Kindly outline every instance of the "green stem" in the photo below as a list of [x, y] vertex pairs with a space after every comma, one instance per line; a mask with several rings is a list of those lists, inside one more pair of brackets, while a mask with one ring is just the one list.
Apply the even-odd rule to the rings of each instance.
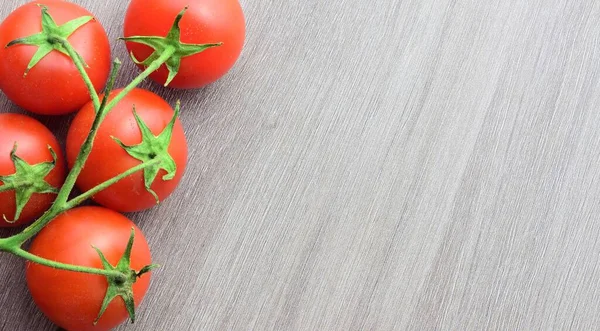
[[19, 247], [26, 241], [38, 233], [51, 221], [59, 215], [68, 210], [72, 209], [99, 192], [118, 182], [126, 177], [153, 165], [161, 161], [157, 159], [154, 159], [140, 164], [96, 186], [82, 194], [61, 205], [56, 205], [56, 203], [44, 214], [35, 222], [20, 233], [8, 238], [0, 239], [0, 251], [10, 251], [11, 247]]
[[[75, 162], [64, 183], [56, 199], [55, 204], [65, 204], [67, 201], [70, 193], [75, 185], [76, 181], [84, 166], [91, 152], [94, 141], [100, 125], [110, 110], [106, 103], [107, 98], [104, 98], [100, 105], [91, 127], [90, 132], [83, 144], [80, 150]], [[121, 63], [118, 59], [114, 61], [109, 82], [107, 86], [107, 94], [109, 94], [112, 88]], [[86, 71], [80, 71], [82, 76], [87, 76]]]
[[59, 41], [63, 47], [67, 52], [73, 61], [76, 67], [80, 73], [89, 92], [95, 109], [98, 111], [100, 107], [100, 103], [99, 96], [90, 78], [85, 69], [84, 63], [82, 62], [80, 57], [76, 51], [66, 39], [60, 39]]
[[99, 192], [105, 189], [132, 174], [153, 165], [160, 161], [155, 159], [147, 162], [142, 163], [100, 184], [80, 195], [61, 205], [57, 205], [55, 201], [52, 207], [35, 222], [25, 229], [20, 233], [8, 238], [0, 239], [0, 250], [9, 250], [10, 247], [14, 246], [19, 247], [26, 241], [31, 238], [45, 227], [52, 220], [62, 213], [75, 207]]
[[145, 162], [133, 167], [117, 176], [114, 177], [96, 186], [75, 198], [67, 202], [65, 209], [70, 209], [75, 207], [91, 197], [107, 188], [121, 180], [139, 171], [156, 164], [161, 161], [157, 159], [150, 160], [152, 161]]
[[[110, 179], [106, 182], [101, 184], [80, 196], [68, 201], [68, 198], [90, 154], [99, 127], [102, 122], [108, 113], [120, 100], [169, 59], [175, 51], [174, 47], [168, 49], [155, 61], [149, 66], [114, 98], [108, 103], [108, 96], [112, 88], [119, 67], [121, 63], [117, 59], [114, 63], [111, 77], [107, 86], [105, 96], [101, 102], [88, 136], [84, 142], [80, 150], [75, 162], [55, 200], [51, 208], [32, 224], [20, 233], [11, 237], [0, 240], [0, 251], [5, 246], [16, 245], [20, 246], [26, 241], [33, 237], [58, 215], [81, 203], [98, 192], [139, 170], [140, 170], [154, 163], [149, 162], [141, 164], [114, 178]], [[81, 65], [77, 67], [83, 77], [89, 77]]]
[[[83, 167], [88, 158], [99, 127], [109, 109], [107, 109], [106, 104], [107, 98], [104, 98], [96, 115], [88, 136], [82, 146], [77, 157], [74, 165], [69, 173], [54, 202], [50, 209], [45, 212], [42, 216], [20, 233], [0, 241], [0, 250], [7, 245], [15, 245], [19, 247], [25, 242], [37, 234], [50, 222], [57, 216], [69, 209], [67, 205], [68, 198]], [[112, 88], [121, 62], [117, 58], [113, 64], [113, 68], [106, 89], [108, 93]], [[87, 76], [86, 71], [80, 71], [82, 76]]]
[[21, 247], [22, 244], [34, 236], [38, 233], [51, 221], [67, 209], [57, 207], [57, 205], [54, 205], [49, 209], [37, 220], [32, 224], [19, 233], [10, 237], [2, 239], [0, 242], [0, 251], [11, 251], [10, 247]]
[[[168, 48], [157, 60], [152, 63], [114, 98], [110, 102], [108, 97], [113, 87], [116, 76], [121, 63], [117, 59], [114, 63], [110, 78], [105, 90], [104, 97], [101, 102], [81, 61], [77, 54], [70, 44], [65, 40], [61, 42], [73, 60], [85, 83], [92, 98], [96, 114], [88, 136], [84, 142], [72, 167], [52, 206], [36, 221], [20, 233], [10, 237], [0, 239], [0, 251], [8, 252], [36, 263], [59, 269], [101, 275], [109, 277], [126, 277], [122, 272], [111, 270], [97, 269], [66, 264], [48, 260], [32, 254], [21, 248], [23, 244], [42, 230], [45, 226], [62, 213], [78, 205], [95, 194], [128, 176], [147, 167], [155, 164], [159, 160], [153, 160], [142, 163], [113, 178], [106, 181], [77, 197], [69, 201], [69, 196], [91, 152], [94, 141], [101, 123], [112, 108], [132, 90], [136, 87], [146, 78], [168, 60], [177, 50], [173, 47]], [[9, 189], [4, 185], [0, 187], [0, 193]]]
[[149, 76], [168, 60], [177, 51], [174, 46], [169, 47], [153, 62], [138, 76], [130, 83], [116, 96], [111, 100], [107, 107], [109, 109], [111, 109], [120, 101], [132, 90], [138, 86], [141, 82]]
[[108, 270], [67, 264], [50, 260], [30, 253], [19, 247], [14, 249], [10, 250], [10, 252], [17, 256], [21, 257], [35, 263], [57, 269], [76, 272], [92, 274], [125, 279], [126, 277], [122, 272], [115, 270]]

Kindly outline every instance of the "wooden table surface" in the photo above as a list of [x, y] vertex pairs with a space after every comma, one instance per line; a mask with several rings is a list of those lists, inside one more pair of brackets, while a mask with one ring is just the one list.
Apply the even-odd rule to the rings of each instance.
[[[248, 33], [245, 51], [236, 66], [224, 79], [200, 91], [169, 91], [148, 82], [142, 84], [173, 102], [183, 100], [182, 118], [190, 144], [190, 166], [178, 191], [158, 208], [131, 216], [147, 235], [160, 270], [156, 272], [136, 324], [121, 326], [121, 330], [600, 330], [600, 237], [600, 2], [592, 0], [434, 0], [244, 1]], [[4, 254], [0, 258], [0, 330], [22, 331], [55, 330], [33, 306], [23, 279], [23, 263]], [[114, 41], [120, 34], [127, 0], [76, 0], [97, 15]], [[64, 136], [68, 118], [59, 120], [37, 117]], [[119, 84], [124, 85], [137, 72], [130, 61], [125, 61]], [[0, 8], [2, 19], [23, 0], [4, 0]], [[113, 42], [114, 55], [127, 60], [124, 45]], [[20, 111], [1, 96], [1, 111]]]

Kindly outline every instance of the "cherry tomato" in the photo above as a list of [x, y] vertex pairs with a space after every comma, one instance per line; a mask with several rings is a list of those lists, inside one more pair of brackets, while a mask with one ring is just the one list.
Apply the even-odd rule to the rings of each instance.
[[[56, 138], [45, 126], [36, 120], [25, 115], [5, 113], [0, 115], [0, 176], [15, 175], [16, 169], [10, 154], [17, 143], [16, 155], [31, 166], [46, 162], [52, 162], [53, 158], [48, 146], [52, 148], [57, 156], [56, 165], [45, 177], [41, 179], [53, 187], [60, 188], [65, 179], [66, 167], [63, 154]], [[18, 226], [29, 223], [41, 215], [50, 207], [56, 196], [52, 193], [34, 193], [24, 207], [20, 216], [15, 223], [9, 223], [4, 220], [3, 215], [9, 220], [14, 220], [16, 209], [15, 190], [0, 192], [0, 227]], [[4, 184], [1, 180], [0, 184]]]
[[[103, 269], [102, 261], [92, 246], [101, 250], [110, 264], [115, 266], [123, 255], [131, 233], [131, 228], [135, 229], [135, 236], [131, 257], [131, 269], [138, 271], [151, 263], [151, 254], [144, 235], [129, 219], [114, 211], [100, 207], [87, 206], [73, 209], [62, 214], [50, 223], [35, 237], [29, 250], [33, 254], [53, 261], [81, 266]], [[56, 269], [27, 261], [26, 281], [35, 303], [52, 322], [65, 329], [81, 331], [90, 330], [109, 330], [128, 319], [128, 314], [122, 299], [118, 296], [111, 303], [94, 328], [93, 323], [98, 315], [109, 284], [105, 276]], [[134, 301], [136, 308], [140, 304], [148, 289], [150, 281], [150, 274], [143, 274], [133, 285]]]
[[[166, 101], [152, 92], [141, 89], [134, 89], [113, 108], [100, 126], [91, 153], [76, 183], [77, 187], [84, 191], [88, 190], [103, 182], [116, 176], [143, 162], [133, 157], [114, 140], [113, 136], [129, 146], [140, 144], [142, 140], [142, 135], [133, 113], [133, 107], [142, 120], [149, 128], [153, 135], [158, 136], [165, 130], [174, 115], [174, 111]], [[122, 212], [132, 212], [147, 209], [156, 205], [156, 199], [145, 188], [144, 171], [138, 171], [95, 195], [92, 199], [103, 206]], [[162, 168], [152, 183], [151, 188], [161, 201], [168, 197], [176, 188], [185, 170], [187, 159], [187, 143], [182, 125], [178, 118], [174, 124], [171, 141], [168, 147], [168, 152], [177, 166], [173, 180], [162, 179], [167, 173]], [[88, 103], [76, 116], [71, 124], [67, 138], [67, 159], [70, 166], [74, 164], [78, 153], [92, 125], [95, 114], [92, 104]], [[109, 98], [110, 101], [121, 90], [114, 90]]]
[[[132, 0], [127, 10], [124, 25], [124, 36], [156, 36], [165, 37], [170, 29], [177, 15], [185, 6], [189, 6], [180, 23], [181, 33], [180, 42], [194, 44], [205, 44], [223, 42], [222, 46], [208, 49], [200, 53], [182, 59], [179, 72], [169, 86], [176, 88], [197, 88], [202, 87], [219, 79], [231, 69], [241, 54], [245, 37], [245, 20], [241, 5], [238, 0], [204, 0], [200, 1], [178, 0]], [[140, 43], [127, 42], [126, 46], [136, 59], [143, 61], [153, 53], [153, 49]], [[168, 69], [164, 65], [150, 76], [154, 81], [164, 84], [168, 75]]]
[[[15, 45], [5, 48], [8, 43], [14, 40], [36, 34], [41, 31], [41, 10], [38, 4], [45, 5], [58, 26], [77, 18], [92, 15], [89, 11], [69, 1], [51, 0], [38, 0], [26, 4], [13, 11], [0, 25], [0, 88], [10, 100], [19, 106], [32, 112], [45, 115], [59, 115], [76, 111], [91, 99], [84, 83], [71, 58], [56, 50], [51, 51], [24, 76], [30, 61], [40, 47], [33, 45]], [[109, 40], [103, 27], [97, 20], [91, 20], [80, 27], [67, 39], [89, 67], [86, 70], [96, 90], [101, 90], [109, 75], [111, 60]]]

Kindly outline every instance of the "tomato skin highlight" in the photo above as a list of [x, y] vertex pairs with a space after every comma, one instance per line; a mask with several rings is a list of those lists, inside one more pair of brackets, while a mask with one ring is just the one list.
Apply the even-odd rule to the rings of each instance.
[[[0, 118], [0, 176], [14, 175], [15, 167], [10, 154], [16, 142], [18, 146], [16, 154], [29, 164], [34, 164], [52, 161], [52, 156], [47, 146], [51, 146], [57, 155], [56, 167], [46, 176], [45, 180], [51, 185], [57, 188], [63, 185], [66, 174], [66, 164], [62, 150], [56, 138], [48, 128], [38, 121], [26, 115], [7, 113], [1, 113]], [[5, 215], [7, 219], [13, 220], [16, 209], [15, 190], [4, 192], [0, 192], [0, 227], [12, 227], [24, 225], [30, 223], [45, 212], [56, 198], [56, 194], [33, 194], [23, 210], [17, 222], [13, 223], [6, 222], [1, 215]]]
[[[133, 115], [133, 105], [140, 117], [150, 129], [154, 135], [159, 135], [171, 120], [175, 112], [168, 103], [159, 96], [149, 91], [137, 88], [133, 90], [112, 109], [99, 128], [95, 142], [89, 157], [76, 183], [77, 187], [82, 191], [86, 191], [107, 180], [120, 174], [141, 163], [141, 161], [129, 155], [112, 137], [118, 138], [127, 145], [135, 145], [140, 143], [142, 139], [139, 127]], [[156, 199], [146, 190], [143, 171], [138, 171], [95, 195], [92, 199], [96, 202], [111, 209], [122, 212], [134, 212], [148, 209], [156, 205]], [[160, 201], [166, 199], [177, 187], [186, 169], [188, 149], [183, 127], [178, 118], [174, 126], [171, 142], [168, 149], [177, 166], [175, 177], [171, 180], [163, 180], [162, 177], [167, 173], [161, 169], [151, 187], [158, 196]], [[92, 125], [95, 114], [92, 104], [88, 103], [78, 113], [72, 122], [67, 137], [67, 160], [70, 167], [74, 164], [78, 153]], [[110, 100], [121, 91], [116, 90], [111, 93]]]
[[[168, 87], [186, 89], [199, 88], [214, 82], [226, 74], [234, 65], [241, 54], [245, 39], [245, 20], [242, 8], [238, 0], [206, 0], [200, 1], [178, 0], [157, 0], [153, 1], [139, 0], [132, 0], [126, 12], [124, 27], [124, 36], [156, 36], [165, 37], [171, 27], [176, 16], [185, 6], [189, 6], [180, 23], [181, 33], [181, 42], [192, 44], [203, 44], [223, 42], [222, 46], [208, 49], [198, 54], [182, 58], [180, 71]], [[140, 61], [145, 60], [153, 51], [151, 47], [127, 41], [126, 48]], [[149, 77], [158, 83], [164, 84], [168, 76], [168, 69], [163, 65]]]
[[[34, 254], [53, 261], [103, 269], [102, 264], [97, 252], [91, 247], [94, 246], [101, 250], [112, 265], [116, 265], [124, 253], [132, 228], [136, 229], [131, 258], [131, 268], [137, 271], [151, 263], [151, 253], [143, 233], [134, 223], [119, 213], [102, 207], [87, 206], [73, 209], [60, 215], [41, 231], [33, 241], [29, 251]], [[118, 297], [111, 302], [95, 327], [93, 323], [99, 313], [106, 291], [108, 283], [105, 276], [60, 270], [26, 261], [26, 279], [29, 290], [37, 306], [54, 324], [71, 331], [109, 330], [122, 323], [129, 317], [122, 299]], [[136, 308], [142, 302], [150, 283], [150, 273], [142, 275], [133, 285], [134, 299]]]
[[[31, 112], [44, 115], [63, 115], [77, 110], [90, 100], [89, 93], [72, 60], [66, 55], [54, 50], [45, 57], [24, 76], [27, 66], [39, 47], [30, 45], [15, 45], [5, 48], [10, 41], [41, 32], [41, 10], [38, 4], [47, 6], [50, 14], [59, 26], [73, 19], [83, 16], [93, 16], [89, 11], [71, 2], [56, 0], [40, 0], [25, 4], [14, 11], [0, 24], [0, 88], [12, 102]], [[98, 21], [92, 20], [75, 31], [68, 39], [70, 43], [81, 56], [89, 67], [86, 70], [96, 90], [100, 91], [106, 82], [110, 71], [111, 63], [110, 44], [105, 30]]]

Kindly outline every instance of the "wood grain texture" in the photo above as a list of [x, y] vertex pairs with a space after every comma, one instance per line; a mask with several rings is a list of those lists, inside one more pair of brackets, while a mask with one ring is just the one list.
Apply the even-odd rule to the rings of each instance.
[[[191, 148], [191, 165], [177, 194], [155, 209], [131, 216], [148, 236], [156, 262], [161, 264], [135, 325], [125, 325], [118, 330], [592, 330], [600, 328], [599, 308], [600, 197], [600, 2], [592, 0], [433, 0], [243, 1], [248, 27], [247, 45], [240, 61], [227, 77], [202, 91], [187, 92], [164, 90], [149, 82], [143, 84], [172, 102], [179, 98], [184, 105], [182, 116]], [[0, 330], [53, 330], [29, 299], [20, 260], [1, 255]], [[97, 15], [113, 40], [120, 35], [127, 0], [77, 0]], [[2, 19], [23, 0], [5, 0], [0, 8]], [[44, 123], [64, 134], [66, 122], [43, 118]], [[120, 86], [137, 72], [126, 60]], [[19, 111], [1, 96], [0, 111]], [[114, 42], [114, 55], [126, 59], [124, 46]]]

